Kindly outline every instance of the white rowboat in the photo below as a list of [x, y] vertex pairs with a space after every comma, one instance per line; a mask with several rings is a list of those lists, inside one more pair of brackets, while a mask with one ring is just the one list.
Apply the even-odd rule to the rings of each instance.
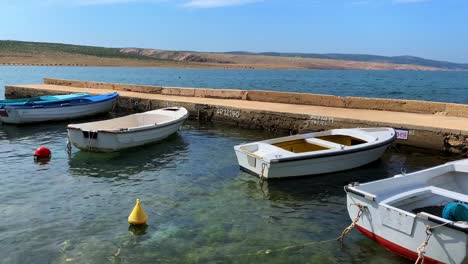
[[311, 175], [327, 173], [350, 169], [358, 167], [379, 159], [383, 154], [389, 145], [395, 140], [396, 136], [395, 131], [391, 128], [357, 128], [355, 129], [335, 129], [327, 131], [296, 135], [262, 141], [236, 146], [234, 147], [239, 164], [242, 169], [259, 176], [263, 178], [276, 178]]
[[67, 126], [69, 140], [74, 146], [82, 150], [100, 152], [110, 152], [160, 141], [177, 131], [184, 121], [188, 116], [188, 111], [182, 107], [170, 107], [161, 109], [135, 114], [113, 119], [101, 121], [78, 124], [71, 124]]
[[446, 205], [453, 202], [464, 204], [468, 203], [468, 158], [412, 173], [397, 175], [391, 178], [381, 180], [363, 184], [352, 184], [345, 187], [347, 195], [347, 206], [349, 215], [353, 220], [357, 215], [361, 206], [362, 214], [356, 225], [357, 229], [365, 235], [391, 251], [413, 260], [418, 259], [418, 248], [427, 238], [427, 227], [431, 227], [430, 231], [432, 234], [425, 249], [424, 263], [468, 263], [467, 253], [468, 227], [468, 222], [464, 222], [445, 219], [442, 212]]

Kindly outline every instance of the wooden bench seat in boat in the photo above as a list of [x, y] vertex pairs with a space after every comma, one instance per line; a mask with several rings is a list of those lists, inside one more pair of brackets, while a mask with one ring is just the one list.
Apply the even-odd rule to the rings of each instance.
[[328, 141], [317, 138], [311, 137], [313, 138], [306, 138], [305, 141], [310, 144], [313, 144], [318, 145], [322, 147], [329, 148], [341, 149], [345, 147], [344, 145], [343, 145]]

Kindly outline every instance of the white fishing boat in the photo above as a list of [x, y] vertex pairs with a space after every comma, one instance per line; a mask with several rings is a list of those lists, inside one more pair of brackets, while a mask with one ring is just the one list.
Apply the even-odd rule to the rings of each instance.
[[[397, 175], [391, 178], [381, 180], [363, 184], [352, 184], [344, 187], [347, 193], [347, 206], [350, 217], [354, 220], [362, 209], [362, 214], [355, 225], [363, 234], [395, 253], [414, 260], [418, 258], [420, 252], [424, 254], [424, 263], [467, 263], [468, 259], [466, 255], [467, 251], [468, 225], [466, 211], [468, 200], [468, 158], [412, 173]], [[453, 205], [454, 203], [464, 209], [465, 216], [462, 217], [455, 215], [453, 219], [446, 219], [452, 217], [449, 206]], [[427, 242], [425, 248], [423, 242]]]
[[242, 169], [259, 176], [263, 178], [276, 178], [311, 175], [327, 173], [350, 169], [358, 167], [379, 159], [383, 154], [389, 145], [395, 140], [396, 136], [394, 129], [390, 128], [358, 128], [354, 129], [335, 129], [327, 131], [295, 135], [240, 145], [234, 147], [239, 164]]
[[170, 107], [166, 108], [135, 114], [108, 120], [78, 124], [70, 124], [67, 128], [70, 143], [81, 150], [99, 152], [110, 152], [160, 141], [172, 134], [176, 132], [188, 116], [188, 111], [182, 107]]
[[68, 100], [63, 100], [46, 103], [36, 103], [18, 104], [6, 105], [0, 108], [0, 121], [6, 123], [17, 124], [55, 121], [86, 117], [108, 112], [111, 110], [118, 97], [118, 93], [109, 93], [100, 95], [77, 97], [79, 98], [71, 98]]

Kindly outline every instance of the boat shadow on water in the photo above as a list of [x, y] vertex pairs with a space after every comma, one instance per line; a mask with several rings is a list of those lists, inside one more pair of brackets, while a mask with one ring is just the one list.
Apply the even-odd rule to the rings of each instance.
[[0, 126], [0, 140], [7, 140], [12, 141], [21, 140], [35, 139], [40, 138], [41, 140], [44, 138], [60, 138], [67, 134], [65, 129], [66, 125], [63, 123], [52, 123], [45, 125], [32, 124], [18, 125], [3, 124], [3, 122]]
[[388, 166], [384, 160], [381, 159], [355, 169], [332, 173], [316, 175], [275, 179], [261, 180], [250, 175], [254, 179], [248, 183], [251, 190], [256, 192], [260, 191], [271, 200], [301, 200], [320, 199], [326, 197], [333, 196], [344, 197], [343, 185], [344, 186], [352, 182], [365, 182], [385, 178], [390, 176]]
[[379, 159], [366, 165], [353, 169], [332, 173], [316, 175], [275, 179], [270, 179], [262, 181], [256, 176], [248, 174], [249, 180], [249, 188], [254, 192], [262, 191], [268, 199], [273, 200], [285, 199], [298, 200], [305, 200], [313, 198], [320, 198], [326, 196], [330, 196], [345, 197], [343, 187], [348, 184], [354, 182], [363, 183], [391, 177], [402, 172], [410, 172], [425, 168], [427, 164], [434, 165], [441, 164], [454, 159], [454, 157], [436, 156], [432, 153], [427, 153], [419, 149], [391, 148]]
[[188, 145], [179, 134], [173, 134], [161, 142], [122, 150], [121, 151], [106, 153], [98, 153], [82, 151], [77, 151], [71, 154], [68, 162], [69, 166], [70, 175], [75, 176], [82, 176], [112, 178], [124, 180], [135, 175], [147, 171], [156, 171], [170, 167], [175, 167], [177, 163], [177, 159], [181, 154], [186, 153], [188, 149]]
[[31, 138], [37, 138], [41, 139], [45, 137], [61, 138], [66, 136], [67, 131], [66, 130], [67, 125], [70, 124], [80, 122], [88, 122], [104, 120], [118, 116], [118, 114], [112, 113], [105, 113], [94, 116], [68, 120], [62, 121], [55, 121], [36, 123], [18, 124], [14, 124], [0, 123], [0, 140], [10, 140], [10, 141], [26, 139]]

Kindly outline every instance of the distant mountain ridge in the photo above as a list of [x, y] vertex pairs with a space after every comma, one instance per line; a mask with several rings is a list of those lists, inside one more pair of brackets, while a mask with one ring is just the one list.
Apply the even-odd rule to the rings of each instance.
[[351, 54], [329, 53], [324, 54], [312, 53], [293, 53], [271, 52], [258, 52], [258, 53], [242, 51], [231, 51], [224, 54], [247, 55], [259, 55], [268, 56], [291, 57], [311, 58], [322, 59], [328, 59], [352, 61], [370, 62], [374, 62], [398, 64], [410, 64], [454, 70], [468, 70], [468, 63], [455, 63], [451, 62], [426, 59], [419, 57], [407, 55], [397, 56], [387, 56], [363, 54]]

